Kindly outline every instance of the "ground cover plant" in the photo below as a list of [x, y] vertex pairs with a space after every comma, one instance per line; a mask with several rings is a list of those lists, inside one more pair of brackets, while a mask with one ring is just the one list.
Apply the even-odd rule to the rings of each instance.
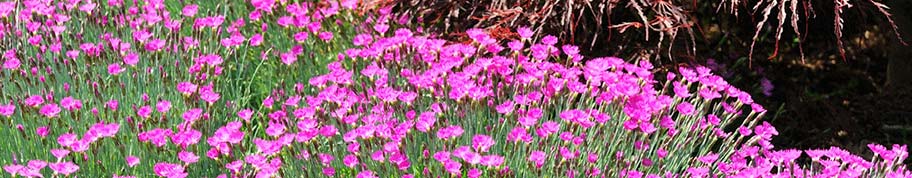
[[802, 177], [904, 177], [912, 175], [901, 162], [907, 158], [906, 145], [868, 145], [876, 156], [866, 159], [837, 148], [802, 150], [774, 147], [769, 140], [778, 134], [774, 126], [761, 120], [766, 112], [749, 94], [734, 87], [705, 67], [681, 67], [672, 72], [658, 72], [649, 61], [579, 55], [579, 46], [558, 43], [556, 37], [544, 34], [542, 39], [531, 39], [535, 32], [526, 26], [509, 29], [520, 38], [500, 41], [483, 29], [467, 29], [468, 41], [448, 41], [412, 25], [408, 16], [390, 13], [391, 7], [361, 8], [370, 4], [352, 0], [308, 2], [257, 0], [240, 3], [191, 3], [174, 1], [109, 1], [103, 2], [12, 1], [0, 3], [3, 61], [0, 106], [0, 160], [6, 176], [41, 177], [706, 177], [718, 176], [745, 177], [797, 176]]

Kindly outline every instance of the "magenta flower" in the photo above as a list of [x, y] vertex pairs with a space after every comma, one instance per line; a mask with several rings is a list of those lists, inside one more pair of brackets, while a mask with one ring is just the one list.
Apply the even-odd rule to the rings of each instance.
[[207, 102], [207, 103], [212, 104], [218, 100], [219, 98], [220, 100], [220, 95], [216, 92], [215, 92], [212, 84], [209, 84], [199, 89], [200, 97], [202, 99]]
[[0, 105], [0, 116], [11, 117], [14, 112], [15, 112], [16, 106], [12, 104], [9, 104], [5, 105]]
[[196, 15], [198, 11], [198, 5], [194, 4], [192, 4], [185, 6], [182, 10], [182, 15], [189, 17], [192, 17]]
[[517, 29], [517, 33], [519, 34], [521, 38], [525, 40], [531, 38], [534, 32], [528, 27], [521, 27]]
[[181, 115], [184, 120], [184, 122], [191, 123], [192, 123], [200, 119], [203, 115], [204, 114], [202, 109], [198, 108], [193, 108], [186, 111]]
[[172, 142], [182, 147], [186, 147], [197, 143], [200, 139], [202, 135], [203, 134], [199, 131], [192, 129], [188, 129], [190, 130], [181, 131], [176, 133], [170, 137]]
[[197, 162], [199, 159], [199, 157], [193, 153], [192, 152], [182, 151], [178, 153], [178, 158], [183, 162], [187, 164], [191, 164]]
[[168, 129], [165, 129], [157, 128], [152, 130], [144, 132], [138, 134], [138, 137], [139, 141], [144, 142], [148, 141], [157, 146], [160, 147], [164, 146], [168, 142], [168, 138], [172, 136], [172, 131]]
[[514, 103], [511, 101], [505, 101], [505, 102], [501, 104], [496, 106], [497, 113], [506, 114], [512, 113], [512, 112], [514, 109]]
[[238, 117], [246, 121], [250, 121], [251, 118], [253, 114], [253, 111], [249, 109], [246, 109], [239, 111], [237, 114]]
[[149, 118], [151, 116], [152, 110], [150, 106], [141, 106], [137, 111], [137, 115], [144, 118]]
[[181, 82], [177, 84], [177, 90], [181, 93], [185, 95], [189, 95], [197, 91], [197, 85], [194, 84], [189, 82]]
[[541, 168], [543, 165], [545, 161], [546, 153], [541, 151], [534, 151], [529, 155], [528, 160], [531, 161], [537, 168]]
[[3, 66], [4, 69], [14, 70], [18, 69], [21, 65], [21, 63], [18, 59], [14, 58], [11, 58], [4, 61]]
[[280, 58], [283, 64], [284, 63], [286, 65], [292, 65], [296, 60], [297, 62], [297, 55], [293, 53], [290, 52], [280, 53]]
[[267, 135], [275, 137], [277, 137], [281, 135], [285, 132], [285, 125], [277, 122], [269, 122], [267, 127], [266, 130]]
[[226, 168], [230, 170], [235, 173], [240, 172], [240, 171], [244, 166], [244, 161], [242, 160], [238, 160], [231, 162], [227, 164], [226, 163]]
[[13, 165], [4, 165], [3, 168], [7, 173], [11, 174], [12, 177], [16, 177], [20, 172], [21, 170], [26, 169], [26, 167], [21, 165], [11, 164]]
[[49, 133], [49, 127], [47, 126], [44, 126], [36, 128], [36, 134], [43, 138], [47, 136]]
[[283, 144], [277, 141], [273, 141], [256, 138], [253, 142], [254, 142], [258, 151], [264, 154], [269, 155], [275, 154], [282, 150]]
[[272, 0], [251, 0], [250, 2], [253, 7], [255, 7], [256, 10], [259, 10], [268, 12], [272, 12], [272, 10], [274, 6], [276, 1]]
[[24, 104], [25, 104], [32, 107], [37, 107], [44, 103], [44, 99], [43, 96], [39, 95], [32, 95], [25, 99]]
[[515, 142], [522, 141], [528, 143], [532, 141], [532, 136], [528, 134], [527, 130], [523, 127], [514, 127], [508, 135], [507, 138], [508, 141]]
[[159, 101], [156, 105], [156, 109], [161, 113], [166, 113], [170, 110], [171, 106], [171, 104], [170, 102], [166, 100], [161, 100], [163, 101]]
[[353, 44], [357, 46], [362, 46], [367, 45], [371, 43], [373, 39], [371, 35], [369, 34], [357, 34], [353, 39]]
[[493, 140], [490, 136], [484, 135], [475, 135], [472, 140], [472, 148], [473, 148], [478, 152], [487, 152], [491, 146], [495, 144], [495, 140]]
[[356, 175], [356, 178], [379, 178], [372, 171], [366, 170], [361, 172]]
[[70, 152], [69, 150], [63, 149], [52, 149], [50, 152], [59, 160], [67, 156]]
[[53, 118], [57, 116], [61, 111], [61, 109], [57, 104], [53, 103], [48, 103], [41, 107], [41, 108], [39, 111], [41, 114], [49, 118]]
[[153, 39], [144, 45], [146, 46], [144, 46], [147, 51], [154, 52], [162, 50], [165, 47], [166, 43], [164, 40], [160, 39]]
[[163, 177], [172, 178], [183, 178], [187, 176], [189, 174], [185, 173], [185, 169], [182, 165], [163, 162], [160, 162], [155, 164], [153, 168], [156, 175]]
[[119, 104], [118, 100], [114, 99], [110, 99], [112, 100], [107, 101], [105, 105], [105, 107], [109, 108], [110, 110], [115, 111], [117, 110]]
[[130, 155], [132, 156], [128, 156], [124, 159], [126, 159], [126, 162], [129, 167], [133, 167], [138, 164], [139, 164], [140, 159], [138, 157], [134, 156]]
[[249, 40], [250, 47], [251, 46], [260, 46], [264, 40], [263, 36], [259, 33], [252, 35]]
[[325, 32], [321, 32], [318, 36], [319, 38], [325, 42], [329, 42], [333, 37], [333, 33], [331, 32], [323, 31]]
[[453, 160], [449, 160], [443, 163], [446, 171], [452, 174], [460, 174], [461, 172], [461, 168], [462, 164], [457, 161]]
[[79, 166], [71, 162], [60, 162], [58, 163], [52, 163], [48, 166], [54, 171], [55, 174], [59, 174], [68, 175], [73, 173], [79, 170]]
[[682, 102], [676, 107], [677, 111], [681, 113], [683, 115], [690, 115], [694, 114], [695, 108], [691, 103], [687, 102]]
[[139, 61], [139, 55], [134, 52], [130, 52], [132, 53], [129, 53], [123, 57], [123, 62], [128, 65], [131, 66], [136, 66], [136, 65]]
[[210, 145], [217, 145], [220, 143], [226, 143], [237, 144], [241, 142], [244, 138], [244, 133], [239, 130], [241, 127], [241, 123], [236, 121], [231, 122], [215, 131], [215, 134], [210, 137], [208, 141]]
[[322, 169], [322, 173], [327, 176], [329, 177], [333, 177], [335, 174], [335, 169], [332, 167], [325, 167]]
[[417, 129], [422, 132], [426, 132], [429, 131], [432, 126], [433, 126], [437, 119], [436, 117], [436, 113], [432, 112], [425, 112], [420, 114], [416, 123], [416, 129]]
[[442, 128], [437, 132], [437, 136], [439, 139], [446, 140], [448, 139], [457, 137], [461, 135], [464, 131], [462, 127], [453, 125], [448, 127]]
[[68, 110], [71, 111], [79, 109], [82, 107], [82, 102], [79, 100], [75, 99], [71, 97], [64, 97], [60, 102], [60, 104], [63, 108]]
[[329, 165], [334, 159], [334, 157], [330, 154], [322, 153], [317, 154], [317, 156], [320, 161], [323, 165]]
[[113, 64], [108, 65], [108, 73], [111, 75], [117, 75], [125, 71], [120, 65], [121, 64], [115, 63], [111, 63]]
[[343, 164], [350, 168], [356, 166], [358, 163], [358, 158], [356, 156], [352, 155], [346, 155], [343, 159]]

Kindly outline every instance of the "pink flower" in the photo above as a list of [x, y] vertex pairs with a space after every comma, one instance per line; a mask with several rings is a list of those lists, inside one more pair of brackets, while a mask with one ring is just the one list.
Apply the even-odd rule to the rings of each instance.
[[332, 32], [328, 32], [324, 31], [325, 32], [322, 32], [318, 35], [320, 39], [324, 41], [324, 42], [328, 42], [328, 41], [332, 40], [333, 36], [333, 34]]
[[164, 40], [160, 39], [152, 39], [152, 40], [145, 44], [145, 46], [144, 46], [147, 51], [154, 52], [162, 50], [165, 46], [166, 45]]
[[453, 125], [448, 127], [442, 128], [437, 132], [437, 136], [439, 139], [446, 140], [448, 139], [457, 137], [461, 135], [464, 131], [462, 127]]
[[73, 173], [79, 170], [79, 166], [71, 162], [61, 162], [59, 163], [52, 163], [48, 166], [54, 171], [55, 174], [61, 174], [68, 175]]
[[150, 106], [141, 106], [137, 111], [137, 115], [144, 118], [149, 118], [151, 116], [152, 110]]
[[497, 112], [503, 114], [507, 114], [512, 113], [512, 112], [514, 109], [514, 103], [511, 101], [507, 101], [497, 106], [496, 107]]
[[39, 95], [32, 95], [25, 99], [24, 104], [25, 104], [32, 107], [37, 107], [44, 103], [44, 99], [43, 96]]
[[47, 137], [47, 134], [51, 132], [49, 131], [47, 126], [43, 126], [35, 129], [35, 134], [39, 134], [37, 135], [42, 137], [41, 138]]
[[69, 150], [63, 149], [53, 149], [49, 151], [59, 160], [60, 160], [67, 156], [70, 152]]
[[185, 95], [189, 95], [197, 91], [197, 85], [194, 84], [189, 82], [179, 82], [176, 87], [179, 92]]
[[676, 96], [680, 98], [686, 98], [691, 96], [691, 94], [689, 92], [688, 87], [682, 84], [681, 81], [677, 81], [673, 82], [673, 90]]
[[203, 134], [199, 131], [192, 129], [188, 129], [190, 130], [181, 131], [176, 133], [172, 136], [170, 137], [172, 142], [182, 147], [186, 147], [190, 145], [196, 144], [200, 139], [202, 135]]
[[285, 132], [285, 125], [280, 123], [274, 122], [269, 122], [267, 127], [266, 130], [267, 135], [277, 137], [281, 135]]
[[334, 157], [330, 154], [322, 153], [318, 153], [317, 156], [322, 164], [325, 165], [329, 165], [334, 159]]
[[82, 106], [82, 102], [79, 100], [75, 99], [71, 97], [65, 97], [60, 101], [60, 105], [64, 108], [70, 111], [76, 110], [81, 108]]
[[11, 117], [14, 112], [15, 112], [16, 106], [12, 104], [9, 104], [5, 105], [0, 105], [0, 116]]
[[246, 121], [249, 121], [251, 118], [253, 114], [253, 111], [249, 109], [246, 109], [242, 110], [237, 113], [238, 117]]
[[182, 161], [187, 164], [191, 164], [197, 162], [199, 159], [199, 157], [193, 153], [192, 152], [182, 151], [178, 153], [178, 158]]
[[527, 130], [523, 127], [514, 127], [508, 135], [507, 138], [508, 141], [515, 142], [522, 141], [528, 143], [532, 141], [532, 137], [528, 134]]
[[124, 56], [123, 61], [126, 64], [131, 66], [135, 66], [139, 61], [139, 55], [134, 52], [131, 52]]
[[517, 29], [517, 32], [523, 40], [525, 40], [531, 38], [533, 34], [533, 31], [528, 27], [521, 27]]
[[18, 173], [22, 170], [25, 169], [25, 166], [13, 164], [11, 165], [7, 165], [3, 166], [3, 168], [7, 173], [11, 174], [12, 177], [15, 177], [20, 174]]
[[332, 167], [325, 167], [322, 169], [322, 173], [327, 176], [329, 177], [333, 177], [335, 174], [335, 169]]
[[220, 94], [214, 91], [212, 83], [208, 85], [203, 87], [199, 89], [200, 97], [200, 98], [207, 102], [207, 103], [212, 104], [218, 100], [219, 98], [220, 100]]
[[230, 170], [235, 173], [240, 172], [244, 165], [244, 161], [242, 160], [237, 160], [230, 163], [226, 164], [226, 168]]
[[140, 159], [138, 157], [134, 156], [130, 155], [132, 156], [128, 156], [125, 158], [128, 166], [130, 167], [134, 167], [135, 165], [139, 164]]
[[544, 163], [546, 158], [545, 159], [546, 155], [545, 152], [539, 151], [534, 151], [529, 155], [528, 160], [531, 161], [537, 168], [541, 168], [541, 165], [542, 167]]
[[263, 36], [259, 33], [252, 35], [249, 40], [251, 41], [249, 42], [251, 46], [257, 46], [261, 45], [264, 40]]
[[284, 53], [281, 53], [280, 56], [281, 62], [287, 65], [291, 65], [292, 64], [296, 61], [297, 61], [297, 57], [294, 53], [288, 52]]
[[49, 118], [53, 118], [57, 116], [61, 111], [61, 107], [60, 109], [57, 104], [53, 103], [47, 103], [49, 104], [45, 104], [39, 111], [41, 114]]
[[152, 130], [144, 132], [138, 134], [138, 137], [139, 141], [144, 142], [149, 141], [153, 144], [159, 147], [161, 147], [168, 143], [168, 138], [172, 136], [172, 131], [168, 129], [165, 129], [157, 128]]
[[343, 160], [344, 165], [351, 168], [352, 167], [356, 166], [358, 163], [358, 158], [356, 156], [352, 155], [348, 155], [344, 157]]
[[115, 63], [111, 63], [113, 64], [108, 65], [108, 73], [111, 75], [117, 75], [125, 71], [120, 65], [121, 64]]
[[198, 11], [198, 5], [194, 4], [193, 4], [185, 6], [182, 10], [182, 15], [189, 17], [192, 17], [196, 15]]
[[203, 118], [203, 109], [197, 108], [191, 108], [193, 109], [189, 109], [182, 114], [181, 113], [181, 118], [185, 119], [184, 120], [184, 122], [191, 123], [195, 122], [201, 118], [202, 116]]
[[171, 103], [167, 100], [161, 100], [163, 101], [159, 101], [156, 105], [156, 109], [161, 113], [166, 113], [170, 110], [171, 106]]
[[524, 116], [519, 116], [518, 121], [522, 126], [526, 127], [530, 127], [536, 124], [543, 114], [542, 110], [538, 108], [533, 108], [526, 112]]
[[461, 168], [462, 164], [457, 161], [453, 160], [449, 160], [443, 163], [446, 171], [452, 174], [458, 174], [461, 172]]
[[115, 111], [117, 110], [119, 104], [118, 100], [114, 99], [110, 99], [112, 100], [107, 101], [105, 105], [105, 107], [109, 108], [110, 110]]
[[495, 144], [495, 142], [490, 136], [484, 135], [475, 135], [472, 140], [473, 144], [472, 143], [472, 148], [479, 152], [487, 152], [491, 146]]
[[364, 46], [370, 44], [372, 41], [373, 40], [371, 35], [369, 34], [357, 34], [353, 39], [353, 44], [357, 46]]
[[679, 112], [683, 115], [690, 115], [694, 114], [695, 109], [693, 105], [691, 103], [687, 102], [681, 102], [676, 108], [678, 112]]
[[361, 172], [356, 175], [356, 178], [378, 178], [372, 171], [368, 170]]
[[3, 64], [3, 68], [11, 70], [15, 70], [19, 68], [21, 66], [21, 62], [17, 59], [16, 58], [13, 58], [5, 60]]
[[436, 121], [436, 113], [432, 112], [424, 112], [420, 114], [416, 123], [416, 127], [419, 131], [424, 132], [425, 132], [429, 131]]
[[177, 164], [173, 164], [164, 162], [159, 162], [161, 163], [156, 163], [153, 168], [156, 175], [163, 177], [172, 178], [183, 178], [187, 176], [189, 174], [185, 173], [185, 168], [181, 165]]
[[273, 7], [274, 7], [276, 1], [274, 0], [251, 0], [250, 2], [252, 6], [254, 6], [256, 10], [260, 10], [268, 12], [272, 12]]
[[254, 144], [255, 144], [258, 151], [262, 153], [267, 155], [271, 155], [277, 153], [282, 149], [283, 145], [277, 141], [273, 141], [256, 138], [255, 140], [254, 138]]

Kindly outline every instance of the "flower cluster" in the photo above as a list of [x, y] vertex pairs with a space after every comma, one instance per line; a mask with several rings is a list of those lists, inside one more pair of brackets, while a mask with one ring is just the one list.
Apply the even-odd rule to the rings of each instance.
[[[532, 41], [532, 29], [517, 28], [520, 39], [500, 41], [481, 29], [467, 30], [468, 42], [447, 41], [407, 25], [407, 17], [391, 15], [388, 7], [373, 13], [355, 13], [360, 1], [297, 2], [254, 0], [240, 7], [190, 3], [171, 14], [172, 5], [162, 1], [132, 2], [113, 0], [100, 4], [85, 2], [62, 3], [39, 0], [0, 2], [0, 35], [17, 37], [4, 39], [0, 113], [0, 134], [12, 141], [0, 145], [1, 150], [22, 150], [9, 157], [0, 157], [0, 164], [9, 175], [26, 177], [63, 176], [103, 177], [433, 177], [446, 176], [485, 177], [711, 177], [720, 176], [761, 177], [812, 175], [828, 177], [912, 176], [900, 163], [907, 158], [906, 146], [868, 145], [877, 157], [867, 160], [837, 148], [821, 150], [776, 149], [770, 142], [777, 129], [761, 120], [766, 111], [745, 92], [730, 85], [706, 67], [681, 67], [660, 77], [649, 61], [630, 61], [615, 57], [589, 58], [579, 54], [578, 46], [558, 44], [554, 35]], [[811, 158], [811, 164], [797, 164], [804, 154]]]

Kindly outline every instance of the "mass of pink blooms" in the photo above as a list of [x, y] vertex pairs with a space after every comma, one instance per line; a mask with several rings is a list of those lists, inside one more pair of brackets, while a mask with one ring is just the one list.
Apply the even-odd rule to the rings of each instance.
[[648, 61], [583, 56], [573, 44], [558, 44], [558, 37], [547, 35], [535, 40], [533, 30], [521, 26], [513, 29], [519, 36], [514, 39], [497, 39], [484, 29], [468, 29], [465, 42], [440, 39], [444, 34], [426, 33], [408, 18], [391, 15], [391, 7], [378, 7], [376, 12], [359, 10], [365, 3], [354, 0], [303, 2], [252, 0], [235, 4], [201, 5], [167, 1], [79, 1], [20, 0], [0, 3], [0, 48], [3, 52], [0, 90], [0, 161], [6, 176], [41, 177], [359, 177], [695, 177], [912, 177], [903, 162], [908, 156], [906, 145], [868, 145], [874, 156], [864, 158], [837, 147], [803, 150], [773, 147], [771, 140], [779, 132], [763, 119], [767, 111], [746, 92], [731, 85], [702, 65], [660, 71]]

